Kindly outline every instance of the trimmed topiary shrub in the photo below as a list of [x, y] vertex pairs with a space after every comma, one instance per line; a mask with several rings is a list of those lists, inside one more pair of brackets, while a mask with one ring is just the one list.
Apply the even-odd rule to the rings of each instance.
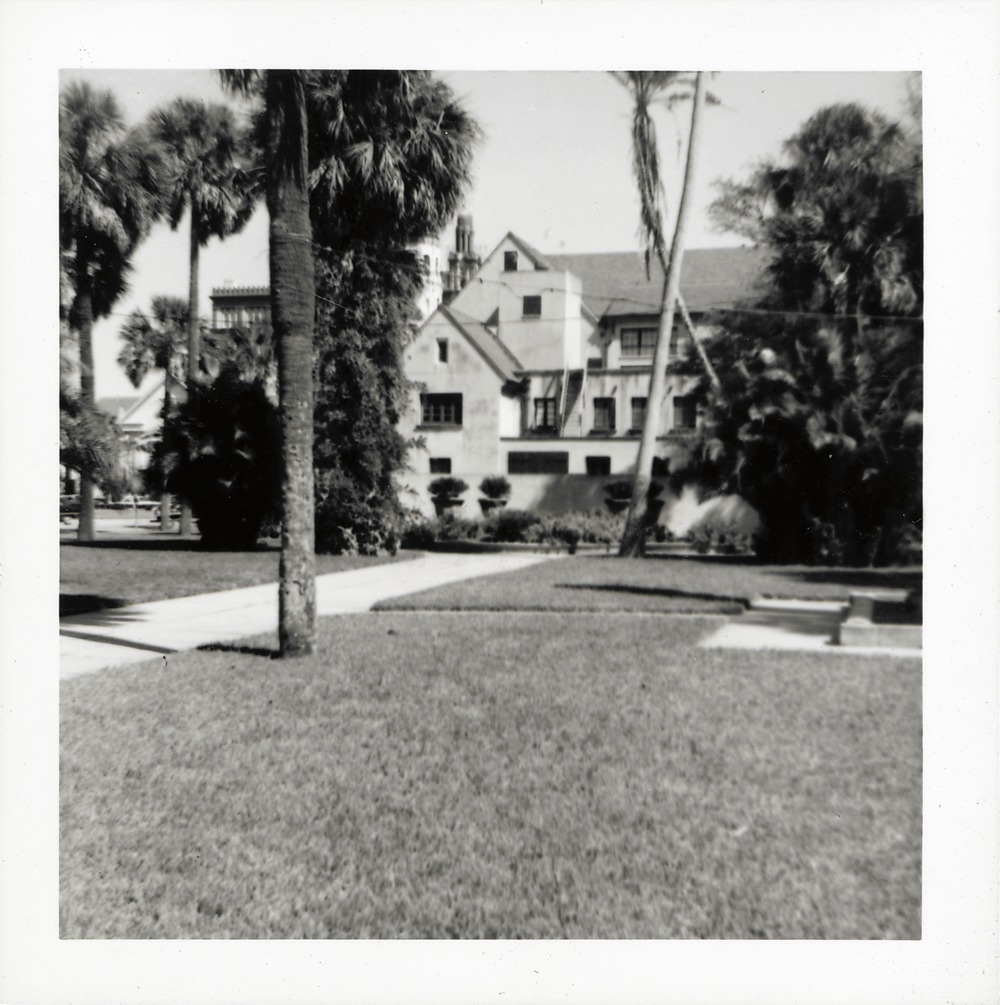
[[432, 498], [453, 499], [462, 495], [469, 487], [465, 480], [452, 476], [443, 476], [432, 481], [428, 487]]
[[482, 480], [479, 486], [479, 490], [487, 499], [496, 501], [508, 499], [511, 491], [511, 485], [507, 478], [501, 475], [487, 477]]

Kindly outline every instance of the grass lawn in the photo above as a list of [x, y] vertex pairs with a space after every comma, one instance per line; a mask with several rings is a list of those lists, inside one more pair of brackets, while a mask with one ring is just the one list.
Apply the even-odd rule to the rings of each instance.
[[[69, 938], [920, 938], [921, 873], [921, 674], [919, 660], [699, 649], [694, 646], [720, 619], [598, 614], [390, 613], [321, 619], [321, 655], [285, 663], [233, 652], [196, 652], [65, 681], [61, 690], [61, 936]], [[569, 581], [572, 562], [561, 561], [533, 569]]]
[[696, 612], [739, 612], [754, 597], [767, 597], [846, 601], [851, 590], [880, 588], [912, 589], [921, 585], [921, 569], [831, 569], [756, 565], [748, 562], [651, 557], [641, 560], [599, 556], [579, 556], [535, 565], [528, 573], [518, 571], [452, 584], [384, 602], [379, 610], [512, 610]]
[[[262, 584], [277, 581], [279, 573], [279, 549], [273, 546], [250, 552], [208, 552], [201, 549], [197, 541], [148, 536], [133, 539], [113, 537], [87, 544], [65, 541], [60, 546], [60, 616], [144, 602]], [[395, 557], [317, 556], [317, 573], [322, 574], [406, 559], [411, 556], [405, 552]]]

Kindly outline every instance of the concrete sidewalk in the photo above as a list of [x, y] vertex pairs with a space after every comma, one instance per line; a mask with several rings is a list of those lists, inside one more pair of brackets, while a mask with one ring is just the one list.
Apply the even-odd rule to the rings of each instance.
[[[60, 620], [60, 679], [65, 679], [115, 666], [139, 662], [214, 643], [220, 643], [277, 630], [277, 583], [135, 605], [68, 617]], [[407, 561], [317, 576], [317, 611], [320, 616], [364, 612], [383, 600], [470, 578], [523, 568], [558, 556], [538, 554], [465, 554], [433, 553]]]

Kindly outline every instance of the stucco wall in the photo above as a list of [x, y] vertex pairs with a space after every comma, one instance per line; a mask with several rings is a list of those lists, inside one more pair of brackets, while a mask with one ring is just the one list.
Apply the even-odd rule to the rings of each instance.
[[[463, 476], [464, 471], [490, 469], [495, 470], [499, 461], [501, 379], [465, 336], [444, 318], [433, 316], [423, 327], [404, 355], [404, 369], [407, 377], [418, 385], [410, 394], [407, 408], [400, 424], [400, 431], [407, 439], [417, 435], [425, 440], [425, 448], [411, 451], [411, 463], [418, 472], [429, 472], [429, 457], [450, 457], [453, 474]], [[421, 423], [420, 391], [431, 393], [460, 393], [462, 397], [462, 426], [453, 428], [426, 427]], [[448, 359], [445, 364], [438, 360], [438, 338], [448, 341]]]

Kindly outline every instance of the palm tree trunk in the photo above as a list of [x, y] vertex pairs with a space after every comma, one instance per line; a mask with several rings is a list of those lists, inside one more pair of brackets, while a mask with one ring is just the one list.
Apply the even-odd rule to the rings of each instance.
[[266, 102], [268, 124], [267, 199], [270, 219], [269, 246], [272, 322], [278, 354], [278, 378], [284, 466], [282, 482], [283, 511], [279, 593], [279, 645], [282, 658], [313, 653], [316, 643], [315, 559], [313, 459], [313, 394], [312, 387], [314, 312], [314, 263], [312, 254], [307, 165], [307, 128], [304, 83], [297, 71], [267, 71]]
[[[188, 327], [188, 348], [187, 387], [189, 396], [195, 393], [200, 374], [199, 277], [200, 236], [193, 204], [189, 207], [190, 221]], [[182, 537], [190, 536], [192, 532], [192, 512], [189, 504], [182, 499], [179, 532]]]
[[670, 356], [670, 343], [679, 289], [686, 223], [690, 214], [692, 193], [700, 142], [700, 123], [705, 102], [705, 73], [697, 73], [686, 166], [670, 258], [662, 296], [657, 344], [655, 349], [646, 411], [633, 486], [633, 494], [618, 555], [626, 557], [644, 554], [648, 496], [666, 378], [666, 371]]
[[[78, 274], [81, 278], [76, 304], [76, 310], [79, 338], [80, 380], [80, 397], [83, 410], [92, 411], [95, 404], [95, 389], [93, 347], [93, 303], [89, 285], [88, 268], [86, 261], [78, 260]], [[95, 540], [95, 484], [90, 472], [80, 471], [80, 504], [78, 524], [78, 540], [87, 542]]]

